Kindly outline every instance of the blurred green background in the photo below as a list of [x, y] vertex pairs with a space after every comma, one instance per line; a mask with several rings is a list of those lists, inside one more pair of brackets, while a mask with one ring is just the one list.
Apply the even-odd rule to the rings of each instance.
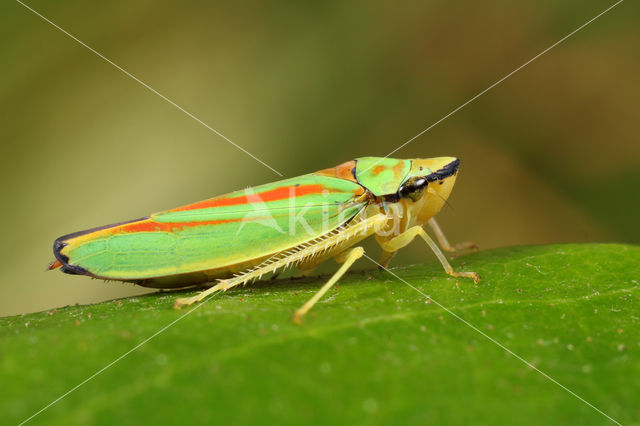
[[[31, 0], [28, 4], [288, 177], [332, 166], [361, 155], [383, 156], [610, 5], [606, 1], [372, 2], [203, 2], [183, 1], [95, 2]], [[69, 304], [94, 302], [147, 291], [128, 284], [108, 283], [46, 271], [53, 240], [62, 234], [141, 216], [248, 186], [278, 180], [277, 176], [14, 1], [1, 4], [0, 82], [3, 201], [2, 276], [0, 280], [0, 316], [36, 311]], [[628, 0], [395, 154], [402, 158], [454, 155], [462, 159], [462, 171], [448, 207], [438, 216], [451, 241], [473, 239], [483, 248], [532, 243], [599, 241], [640, 242], [638, 187], [640, 183], [640, 131], [637, 125], [640, 93], [640, 36], [638, 3]], [[395, 264], [432, 259], [423, 246], [415, 243], [395, 260]]]

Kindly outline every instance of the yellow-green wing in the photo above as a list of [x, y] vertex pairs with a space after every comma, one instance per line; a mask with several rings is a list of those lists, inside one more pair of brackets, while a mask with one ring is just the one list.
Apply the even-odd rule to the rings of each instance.
[[133, 221], [80, 232], [61, 237], [54, 243], [54, 251], [65, 272], [126, 281], [139, 281], [152, 278], [189, 274], [247, 262], [286, 250], [330, 232], [350, 220], [364, 207], [365, 203], [357, 200], [364, 190], [355, 180], [329, 176], [320, 173], [306, 175], [239, 191], [156, 214]]

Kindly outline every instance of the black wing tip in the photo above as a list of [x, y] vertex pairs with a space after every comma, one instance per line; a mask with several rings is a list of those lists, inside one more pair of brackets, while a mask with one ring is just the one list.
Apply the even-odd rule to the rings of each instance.
[[[70, 238], [70, 234], [59, 238], [54, 241], [53, 248], [53, 252], [55, 257], [60, 264], [60, 270], [64, 273], [75, 275], [87, 275], [91, 276], [88, 270], [78, 266], [69, 264], [69, 257], [61, 253], [61, 250], [67, 245], [64, 241]], [[55, 261], [50, 265], [49, 269], [56, 269], [51, 267], [55, 265]]]
[[71, 239], [97, 231], [122, 225], [143, 220], [149, 219], [149, 216], [141, 218], [117, 223], [116, 223], [93, 228], [68, 234], [62, 236], [56, 239], [53, 244], [53, 252], [56, 259], [61, 265], [60, 270], [65, 273], [75, 275], [83, 275], [94, 276], [89, 271], [82, 267], [70, 264], [68, 256], [61, 253], [61, 250], [67, 245], [67, 241]]
[[67, 256], [61, 253], [61, 251], [66, 245], [65, 240], [69, 237], [65, 235], [55, 240], [53, 244], [53, 252], [56, 259], [64, 266], [67, 264], [69, 260]]

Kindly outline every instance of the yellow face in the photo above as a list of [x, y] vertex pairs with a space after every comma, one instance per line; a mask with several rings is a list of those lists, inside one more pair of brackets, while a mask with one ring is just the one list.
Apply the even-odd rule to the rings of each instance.
[[430, 219], [436, 215], [444, 205], [452, 190], [456, 179], [460, 161], [454, 157], [439, 157], [427, 159], [412, 159], [410, 175], [398, 192], [399, 197], [396, 206], [400, 208], [402, 217], [400, 230], [407, 229], [412, 226], [425, 224]]

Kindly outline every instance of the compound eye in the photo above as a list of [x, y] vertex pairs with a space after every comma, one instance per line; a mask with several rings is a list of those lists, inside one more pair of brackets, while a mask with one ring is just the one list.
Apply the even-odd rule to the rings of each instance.
[[408, 196], [412, 201], [417, 202], [423, 195], [425, 191], [426, 185], [424, 186], [418, 187], [417, 189], [408, 194]]
[[414, 191], [415, 189], [411, 183], [405, 183], [405, 184], [401, 186], [398, 192], [399, 196], [402, 197], [407, 197], [410, 193]]
[[409, 179], [398, 191], [399, 196], [404, 198], [406, 197], [416, 201], [421, 198], [428, 183], [427, 179], [420, 177]]

